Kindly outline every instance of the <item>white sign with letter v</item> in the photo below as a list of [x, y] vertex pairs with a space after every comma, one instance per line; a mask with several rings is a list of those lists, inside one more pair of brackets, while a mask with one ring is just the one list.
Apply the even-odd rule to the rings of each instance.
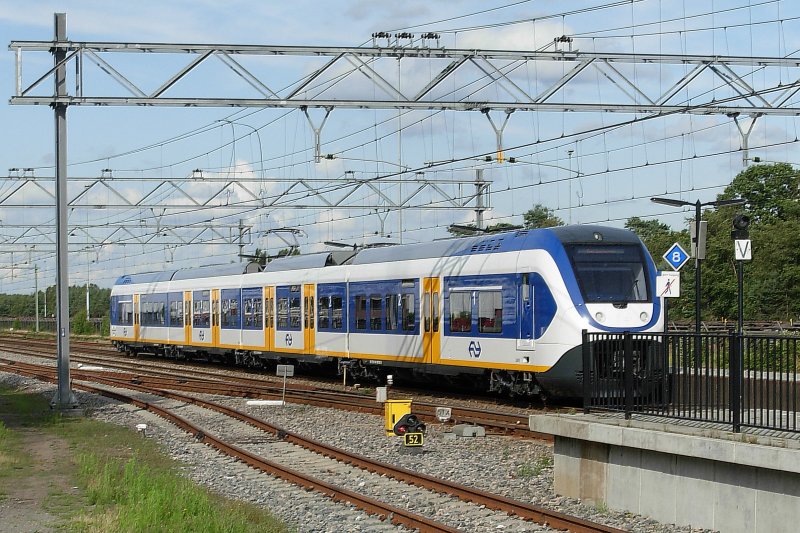
[[735, 259], [738, 260], [748, 260], [748, 261], [752, 259], [752, 253], [751, 240], [747, 239], [738, 239], [734, 241], [735, 247]]

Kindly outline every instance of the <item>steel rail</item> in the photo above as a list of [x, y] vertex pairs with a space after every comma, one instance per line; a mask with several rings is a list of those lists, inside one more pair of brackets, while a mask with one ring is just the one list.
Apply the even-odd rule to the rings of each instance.
[[[87, 360], [109, 367], [128, 369], [134, 373], [129, 377], [144, 383], [154, 383], [154, 378], [142, 374], [166, 376], [167, 381], [158, 384], [170, 388], [192, 392], [220, 391], [224, 382], [228, 387], [224, 393], [231, 396], [250, 398], [262, 397], [277, 398], [282, 394], [282, 387], [277, 383], [269, 384], [258, 378], [220, 376], [215, 373], [197, 369], [182, 369], [186, 373], [202, 375], [206, 378], [205, 382], [189, 376], [176, 376], [175, 372], [162, 369], [144, 370], [141, 364], [112, 363], [107, 360], [75, 355], [75, 361]], [[455, 423], [466, 423], [484, 426], [493, 431], [552, 442], [553, 435], [532, 431], [528, 428], [528, 414], [507, 412], [462, 406], [453, 406], [451, 420]], [[379, 415], [383, 413], [383, 406], [375, 402], [373, 398], [358, 394], [322, 389], [304, 385], [292, 384], [286, 388], [287, 397], [299, 403], [339, 409], [347, 409]], [[436, 422], [436, 408], [440, 405], [424, 401], [414, 401], [415, 413], [428, 422]], [[73, 350], [77, 353], [85, 353], [85, 344], [74, 342]], [[44, 347], [51, 347], [47, 340], [36, 340], [32, 344]], [[116, 351], [104, 349], [103, 355], [116, 355]], [[26, 353], [40, 356], [30, 345]], [[20, 353], [27, 348], [13, 347]], [[0, 348], [7, 345], [0, 339]], [[93, 352], [97, 347], [89, 347]]]
[[[307, 475], [290, 468], [268, 460], [244, 449], [229, 443], [203, 429], [184, 418], [152, 403], [144, 401], [113, 391], [81, 383], [73, 383], [73, 388], [115, 399], [124, 403], [129, 403], [153, 413], [169, 421], [186, 432], [194, 436], [197, 441], [207, 445], [254, 468], [304, 488], [319, 492], [336, 501], [354, 505], [368, 513], [387, 518], [393, 523], [411, 528], [415, 528], [424, 533], [458, 533], [459, 530], [396, 506], [377, 500]], [[17, 367], [14, 372], [55, 383], [56, 377], [50, 369], [45, 372]], [[162, 391], [127, 384], [126, 387], [142, 392], [167, 397]], [[119, 386], [112, 380], [107, 380], [111, 386]]]
[[[116, 387], [129, 388], [141, 392], [153, 394], [212, 410], [248, 424], [259, 429], [276, 435], [293, 444], [338, 461], [375, 473], [388, 476], [403, 482], [450, 495], [465, 501], [512, 514], [557, 529], [564, 529], [577, 533], [620, 533], [622, 530], [574, 517], [538, 506], [517, 501], [498, 495], [487, 494], [476, 488], [440, 479], [369, 458], [355, 453], [351, 453], [283, 429], [230, 407], [182, 394], [131, 383], [123, 379], [111, 378], [91, 372], [77, 371], [73, 373], [77, 379], [84, 379]], [[37, 369], [37, 365], [30, 365], [26, 363], [16, 368], [32, 368]]]

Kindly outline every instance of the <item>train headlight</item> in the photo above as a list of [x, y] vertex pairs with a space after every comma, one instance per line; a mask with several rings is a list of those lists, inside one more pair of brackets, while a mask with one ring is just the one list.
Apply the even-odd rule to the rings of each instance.
[[642, 322], [646, 323], [647, 322], [649, 318], [649, 314], [646, 312], [641, 312], [640, 314], [640, 318]]
[[601, 323], [604, 322], [605, 318], [605, 317], [604, 313], [600, 312], [596, 312], [595, 314], [595, 318], [597, 322]]

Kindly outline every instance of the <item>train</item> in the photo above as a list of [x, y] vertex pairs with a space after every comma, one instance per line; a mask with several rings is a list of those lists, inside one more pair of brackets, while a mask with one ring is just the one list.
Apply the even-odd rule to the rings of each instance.
[[580, 397], [582, 393], [582, 332], [660, 332], [664, 331], [663, 302], [656, 294], [656, 265], [637, 235], [625, 229], [588, 225], [572, 225], [448, 239], [423, 243], [331, 251], [278, 258], [264, 266], [243, 263], [120, 276], [111, 290], [110, 337], [117, 349], [133, 355], [144, 352], [180, 359], [210, 359], [228, 364], [261, 367], [269, 364], [330, 365], [354, 380], [385, 380], [388, 375], [416, 381], [455, 382], [510, 396]]

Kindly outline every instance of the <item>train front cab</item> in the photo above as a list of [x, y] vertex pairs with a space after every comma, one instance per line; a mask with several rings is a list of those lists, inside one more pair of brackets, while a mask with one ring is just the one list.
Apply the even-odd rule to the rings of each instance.
[[[565, 317], [570, 330], [563, 333], [575, 340], [552, 367], [537, 378], [551, 395], [566, 397], [581, 397], [583, 393], [583, 349], [581, 331], [615, 334], [661, 332], [664, 326], [660, 299], [655, 296], [655, 266], [642, 242], [631, 232], [619, 229], [584, 226], [552, 229], [564, 245], [564, 253], [557, 260], [568, 298], [563, 303], [559, 315]], [[657, 346], [643, 342], [637, 345], [637, 367], [650, 371], [655, 369], [650, 359]], [[618, 350], [603, 346], [591, 345], [592, 353], [601, 355], [602, 361], [594, 361], [593, 367], [614, 361], [618, 354]]]

